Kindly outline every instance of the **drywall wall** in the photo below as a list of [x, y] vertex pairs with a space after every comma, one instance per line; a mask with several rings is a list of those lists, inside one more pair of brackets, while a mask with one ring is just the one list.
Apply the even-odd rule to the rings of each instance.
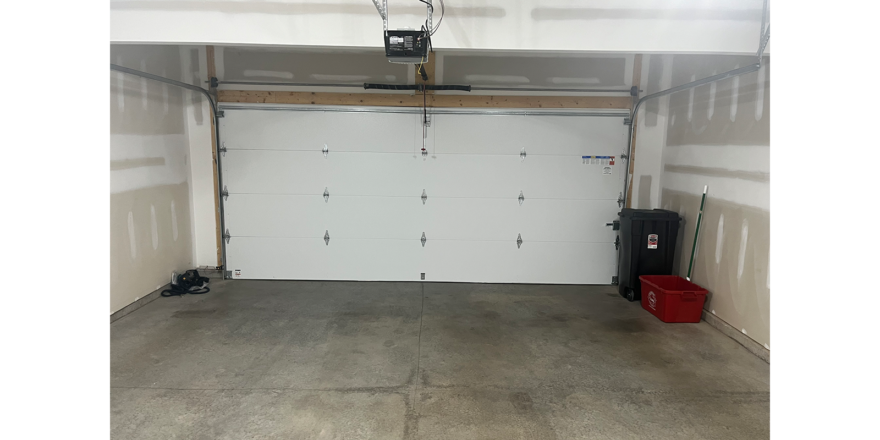
[[[654, 1], [594, 0], [466, 0], [447, 2], [446, 13], [432, 44], [438, 49], [626, 52], [633, 53], [753, 53], [756, 49], [762, 12], [763, 0], [718, 0], [711, 2], [695, 0]], [[195, 1], [111, 0], [111, 42], [237, 45], [266, 45], [332, 47], [383, 47], [382, 21], [370, 0], [353, 0]], [[408, 27], [417, 29], [424, 23], [426, 7], [415, 0], [388, 0], [390, 29]]]
[[[415, 84], [414, 66], [389, 63], [381, 50], [371, 49], [360, 50], [231, 46], [215, 46], [216, 74], [221, 83], [221, 89], [248, 90], [274, 90], [327, 91], [341, 93], [365, 91], [358, 88], [342, 88], [322, 87], [323, 84], [341, 84], [361, 86], [365, 83]], [[478, 55], [465, 51], [438, 50], [432, 53], [430, 61], [436, 65], [433, 81], [437, 84], [456, 84], [512, 88], [530, 88], [561, 89], [582, 88], [623, 91], [626, 96], [631, 85], [634, 55], [615, 54], [525, 53], [483, 53]], [[504, 91], [475, 91], [463, 94], [545, 94], [554, 92]], [[267, 85], [266, 83], [303, 83], [316, 85], [308, 87]], [[226, 84], [225, 82], [263, 82], [258, 85]], [[365, 92], [388, 93], [388, 90], [369, 90]], [[572, 92], [559, 92], [568, 96]]]
[[[217, 239], [217, 216], [215, 211], [218, 209], [214, 178], [215, 167], [212, 132], [212, 114], [209, 101], [203, 95], [187, 92], [187, 104], [185, 108], [186, 131], [190, 149], [190, 191], [192, 203], [192, 230], [194, 258], [194, 267], [215, 267], [223, 264], [218, 256], [220, 244]], [[183, 81], [207, 89], [208, 72], [206, 50], [206, 46], [181, 46], [180, 51], [182, 69], [186, 74]]]
[[[636, 119], [635, 143], [632, 151], [633, 161], [633, 172], [630, 178], [628, 194], [628, 206], [637, 209], [651, 209], [659, 205], [661, 194], [662, 160], [663, 146], [665, 144], [669, 97], [667, 96], [644, 102]], [[643, 56], [640, 88], [643, 96], [669, 88], [671, 80], [672, 55], [655, 55]], [[626, 145], [622, 145], [620, 151], [626, 150]]]
[[[114, 312], [169, 282], [172, 271], [181, 271], [193, 267], [192, 211], [190, 181], [190, 139], [187, 132], [187, 110], [192, 93], [172, 86], [116, 72], [110, 72], [110, 112], [111, 116], [110, 153], [111, 258], [110, 277], [111, 284], [110, 311]], [[110, 62], [127, 67], [183, 81], [180, 47], [172, 46], [149, 46], [111, 45]]]
[[[659, 101], [657, 124], [651, 127], [639, 126], [636, 150], [636, 172], [634, 176], [633, 206], [640, 208], [662, 208], [677, 211], [684, 217], [682, 239], [678, 248], [677, 271], [681, 276], [687, 273], [702, 190], [705, 184], [709, 189], [692, 277], [694, 282], [710, 290], [705, 309], [769, 349], [769, 297], [770, 293], [769, 236], [770, 213], [769, 196], [770, 58], [766, 57], [760, 71], [670, 95], [667, 102]], [[664, 82], [664, 77], [669, 77], [669, 85], [677, 85], [753, 63], [754, 57], [694, 55], [676, 55], [666, 64], [654, 66], [647, 74], [648, 81]], [[641, 115], [643, 123], [651, 123], [649, 107]], [[640, 165], [647, 157], [660, 162]]]

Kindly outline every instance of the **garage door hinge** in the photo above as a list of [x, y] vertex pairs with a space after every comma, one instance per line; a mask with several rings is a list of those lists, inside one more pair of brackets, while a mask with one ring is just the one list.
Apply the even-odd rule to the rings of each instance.
[[521, 233], [519, 233], [516, 241], [518, 249], [522, 246], [521, 245], [523, 242], [521, 235]]
[[614, 243], [616, 251], [617, 250], [619, 250], [621, 243], [619, 235], [616, 238]]
[[220, 154], [221, 153], [224, 158], [227, 151], [227, 148], [225, 147], [225, 143], [224, 141], [219, 149]]
[[330, 194], [329, 193], [328, 187], [325, 187], [325, 190], [323, 194], [323, 197], [325, 201], [325, 203], [328, 202]]
[[624, 153], [621, 153], [619, 157], [623, 160], [627, 160], [629, 158], [628, 154]]
[[224, 201], [227, 201], [228, 199], [229, 193], [226, 185], [225, 184], [221, 193], [224, 199]]
[[426, 240], [426, 236], [425, 232], [423, 232], [420, 240], [423, 247], [424, 247], [427, 239]]
[[325, 230], [324, 240], [326, 245], [329, 245], [330, 238], [329, 234], [329, 230]]
[[423, 203], [423, 205], [426, 204], [427, 196], [426, 192], [423, 188], [423, 192], [421, 196], [421, 199]]
[[620, 208], [621, 206], [622, 208], [624, 202], [623, 195], [622, 193], [619, 193], [619, 198], [618, 196], [617, 202]]
[[524, 195], [522, 191], [521, 191], [518, 197], [519, 204], [522, 205], [524, 201]]
[[228, 229], [228, 227], [223, 235], [223, 240], [224, 238], [226, 242], [228, 245], [231, 237], [229, 230]]
[[520, 154], [521, 160], [523, 162], [527, 155], [525, 148], [523, 147]]
[[325, 158], [328, 156], [329, 150], [328, 146], [325, 144], [322, 150], [323, 154]]

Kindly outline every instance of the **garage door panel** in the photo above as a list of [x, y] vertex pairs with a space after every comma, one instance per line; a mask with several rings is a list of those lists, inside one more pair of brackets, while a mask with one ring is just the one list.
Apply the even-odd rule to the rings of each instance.
[[311, 150], [320, 153], [326, 143], [331, 153], [358, 151], [383, 152], [412, 152], [417, 130], [421, 134], [420, 116], [413, 114], [322, 112], [303, 111], [297, 112], [262, 110], [236, 110], [228, 109], [220, 121], [224, 144], [229, 149]]
[[515, 242], [453, 240], [428, 242], [426, 246], [426, 279], [430, 281], [449, 281], [503, 283], [589, 284], [609, 284], [615, 269], [616, 252], [613, 244], [579, 243], [554, 243], [529, 241], [525, 240], [518, 250]]
[[514, 243], [518, 232], [518, 218], [521, 208], [515, 199], [502, 200], [504, 199], [433, 198], [429, 197], [424, 207], [425, 229], [428, 239], [493, 240], [509, 240]]
[[422, 232], [424, 211], [413, 208], [416, 204], [421, 206], [421, 201], [416, 197], [403, 198], [393, 197], [354, 197], [336, 196], [326, 203], [322, 196], [304, 196], [249, 194], [232, 195], [226, 203], [227, 227], [234, 236], [281, 237], [292, 238], [323, 237], [325, 231], [330, 231], [332, 237], [365, 239], [419, 239]]
[[[548, 117], [542, 116], [435, 115], [427, 140], [428, 158], [418, 153], [422, 142], [418, 116], [411, 114], [230, 110], [220, 125], [228, 151], [223, 158], [223, 182], [230, 194], [225, 206], [226, 223], [232, 237], [226, 251], [229, 270], [241, 269], [241, 278], [266, 279], [367, 280], [416, 280], [423, 271], [429, 281], [524, 283], [609, 283], [616, 266], [615, 232], [604, 224], [617, 217], [622, 165], [615, 165], [610, 176], [602, 174], [602, 166], [583, 164], [582, 155], [616, 155], [627, 133], [619, 118]], [[324, 230], [330, 233], [330, 246], [323, 243]], [[524, 238], [521, 249], [515, 244], [518, 233]], [[524, 145], [528, 154], [523, 161], [518, 153]], [[320, 150], [326, 142], [330, 151], [326, 158]], [[423, 248], [419, 238], [424, 231], [427, 241]], [[522, 190], [525, 200], [521, 206], [517, 199]], [[323, 189], [328, 188], [329, 200], [324, 202]], [[423, 190], [428, 194], [424, 205], [420, 198]]]
[[424, 179], [428, 196], [451, 197], [463, 197], [518, 198], [522, 177], [522, 168], [518, 156], [504, 157], [500, 156], [474, 155], [469, 156], [461, 155], [438, 154], [436, 159], [428, 159]]
[[524, 241], [520, 250], [523, 256], [521, 269], [528, 277], [530, 283], [591, 284], [611, 284], [611, 275], [615, 274], [617, 251], [612, 243], [545, 242], [529, 241], [524, 237]]
[[598, 117], [590, 118], [563, 116], [549, 116], [533, 117], [514, 115], [435, 115], [436, 122], [433, 126], [439, 151], [448, 154], [478, 154], [511, 155], [518, 158], [522, 148], [526, 149], [527, 157], [533, 155], [565, 155], [578, 156], [618, 152], [626, 140], [628, 127], [622, 124], [622, 118], [612, 117]]
[[515, 239], [508, 241], [429, 240], [425, 245], [426, 265], [426, 280], [433, 281], [441, 281], [523, 283], [527, 282], [528, 277], [519, 270], [520, 255], [516, 254], [516, 243]]
[[325, 159], [321, 153], [269, 151], [237, 151], [228, 153], [223, 162], [224, 170], [224, 181], [231, 193], [306, 194], [323, 194], [325, 187], [331, 195], [398, 196], [421, 196], [421, 190], [418, 184], [422, 179], [423, 166], [409, 154], [341, 153]]
[[619, 207], [616, 201], [578, 200], [543, 200], [527, 200], [519, 211], [519, 233], [523, 234], [524, 239], [544, 241], [604, 242], [613, 243], [617, 232], [605, 224], [618, 218]]
[[603, 174], [603, 166], [597, 165], [585, 165], [580, 157], [531, 157], [526, 159], [529, 163], [525, 165], [522, 182], [525, 199], [536, 198], [601, 199], [612, 199], [616, 200], [622, 186], [622, 180], [618, 174], [622, 171], [622, 166], [619, 161], [612, 167], [612, 175]]
[[418, 240], [352, 240], [334, 239], [331, 235], [330, 245], [325, 245], [323, 239], [301, 239], [254, 237], [233, 237], [227, 247], [229, 270], [241, 270], [241, 279], [295, 279], [318, 280], [375, 280], [380, 281], [417, 280], [423, 269], [423, 248]]

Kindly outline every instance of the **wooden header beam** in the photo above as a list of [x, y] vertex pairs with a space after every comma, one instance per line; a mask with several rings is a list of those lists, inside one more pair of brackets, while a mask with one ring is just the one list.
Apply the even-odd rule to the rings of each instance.
[[[477, 95], [435, 95], [427, 95], [427, 106], [439, 108], [509, 108], [580, 109], [630, 109], [632, 104], [630, 96], [499, 96]], [[235, 103], [260, 103], [370, 106], [419, 107], [423, 106], [423, 96], [406, 94], [305, 92], [275, 91], [252, 91], [218, 90], [218, 102]]]

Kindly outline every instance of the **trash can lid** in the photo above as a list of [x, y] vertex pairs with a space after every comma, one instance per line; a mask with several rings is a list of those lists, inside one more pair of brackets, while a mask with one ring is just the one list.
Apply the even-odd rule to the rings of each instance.
[[681, 221], [681, 218], [677, 212], [663, 209], [641, 209], [623, 208], [619, 214], [621, 218], [626, 217], [635, 219], [654, 220]]

